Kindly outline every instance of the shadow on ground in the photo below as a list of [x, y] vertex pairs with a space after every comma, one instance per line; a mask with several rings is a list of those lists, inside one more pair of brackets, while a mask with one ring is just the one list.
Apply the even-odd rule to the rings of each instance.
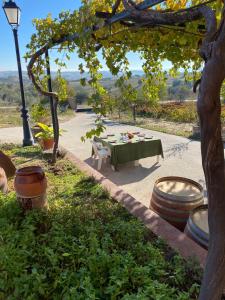
[[[105, 177], [111, 181], [115, 184], [119, 186], [128, 184], [138, 182], [142, 180], [151, 174], [155, 171], [161, 166], [160, 163], [155, 163], [149, 168], [147, 168], [141, 165], [135, 167], [133, 163], [129, 163], [125, 164], [119, 166], [119, 171], [113, 172], [109, 164], [107, 163], [108, 164], [103, 164], [101, 169], [99, 172]], [[93, 168], [97, 170], [97, 161], [93, 167], [93, 165], [92, 160], [93, 159], [89, 158], [84, 161]]]

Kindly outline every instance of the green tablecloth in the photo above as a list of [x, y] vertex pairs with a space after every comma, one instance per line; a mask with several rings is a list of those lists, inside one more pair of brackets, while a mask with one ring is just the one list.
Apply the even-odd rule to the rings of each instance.
[[[119, 164], [137, 160], [148, 157], [159, 155], [163, 156], [163, 150], [161, 140], [153, 138], [151, 139], [146, 139], [143, 141], [139, 141], [137, 136], [132, 139], [130, 143], [124, 143], [120, 140], [120, 136], [115, 135], [105, 138], [98, 137], [94, 137], [95, 142], [100, 142], [111, 150], [111, 164], [115, 166], [115, 167]], [[116, 143], [111, 143], [112, 140], [116, 140]]]

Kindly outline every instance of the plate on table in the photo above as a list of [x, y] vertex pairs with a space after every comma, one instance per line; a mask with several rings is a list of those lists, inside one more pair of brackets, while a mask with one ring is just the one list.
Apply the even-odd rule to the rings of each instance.
[[146, 136], [145, 139], [153, 139], [153, 136]]
[[145, 134], [144, 133], [140, 133], [139, 135], [138, 133], [138, 137], [145, 137]]
[[99, 138], [103, 139], [107, 139], [107, 136], [102, 136]]
[[115, 136], [115, 134], [107, 134], [108, 138], [109, 137]]
[[132, 132], [133, 135], [139, 135], [141, 133], [139, 132]]
[[110, 140], [110, 143], [116, 143], [118, 141], [116, 140]]

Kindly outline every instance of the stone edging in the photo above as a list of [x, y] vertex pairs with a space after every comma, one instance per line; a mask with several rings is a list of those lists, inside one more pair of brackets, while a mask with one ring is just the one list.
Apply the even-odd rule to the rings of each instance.
[[183, 258], [187, 259], [191, 257], [195, 257], [199, 262], [202, 267], [204, 267], [207, 255], [207, 251], [193, 241], [188, 237], [166, 221], [159, 216], [154, 212], [145, 206], [101, 174], [96, 170], [92, 168], [86, 163], [82, 161], [73, 154], [65, 149], [61, 149], [66, 153], [66, 158], [76, 165], [76, 167], [89, 176], [92, 176], [99, 183], [110, 193], [111, 197], [123, 205], [132, 215], [136, 217], [143, 222], [148, 229], [161, 238], [166, 241], [169, 246], [179, 252], [179, 253]]

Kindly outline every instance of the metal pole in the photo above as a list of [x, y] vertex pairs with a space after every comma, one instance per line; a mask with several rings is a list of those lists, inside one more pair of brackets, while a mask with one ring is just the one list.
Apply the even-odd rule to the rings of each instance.
[[[51, 92], [53, 91], [52, 88], [51, 70], [50, 67], [49, 54], [47, 49], [45, 52], [45, 56], [47, 64], [46, 71], [47, 71], [48, 81], [48, 91]], [[55, 116], [54, 109], [54, 100], [52, 96], [49, 97], [50, 103], [51, 112], [52, 120], [53, 127], [55, 123], [54, 120], [55, 122], [54, 114]]]
[[13, 28], [13, 32], [15, 43], [16, 52], [18, 68], [19, 80], [20, 85], [21, 97], [22, 103], [21, 116], [23, 120], [23, 138], [24, 136], [23, 142], [23, 146], [30, 146], [34, 144], [33, 138], [32, 135], [29, 124], [29, 118], [28, 111], [26, 108], [25, 96], [24, 91], [23, 81], [21, 64], [19, 48], [18, 37], [18, 32], [17, 28]]

